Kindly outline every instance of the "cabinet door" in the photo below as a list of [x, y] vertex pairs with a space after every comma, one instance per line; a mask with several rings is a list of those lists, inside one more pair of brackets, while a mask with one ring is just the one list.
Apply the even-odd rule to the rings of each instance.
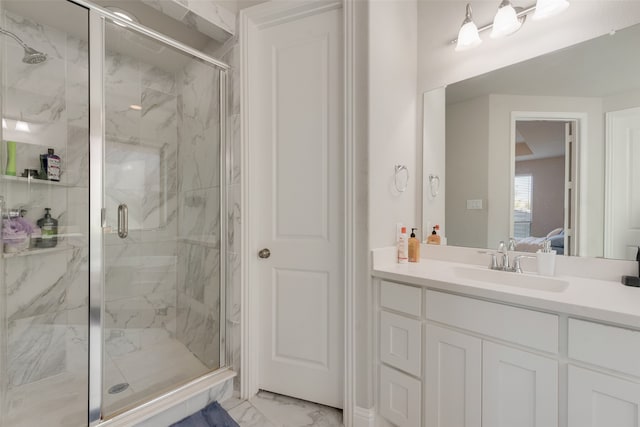
[[418, 380], [405, 374], [383, 365], [380, 369], [380, 384], [379, 407], [380, 414], [386, 419], [399, 427], [419, 427], [421, 424], [421, 382]]
[[426, 427], [481, 427], [481, 405], [482, 343], [480, 339], [443, 328], [432, 325], [426, 325]]
[[488, 342], [483, 342], [483, 425], [494, 427], [556, 427], [558, 423], [558, 365], [556, 361], [527, 352]]
[[570, 365], [569, 370], [568, 405], [568, 427], [640, 427], [640, 421], [638, 417], [640, 410], [640, 384]]
[[388, 364], [404, 371], [418, 377], [421, 375], [421, 322], [418, 320], [411, 319], [398, 315], [382, 311], [380, 317], [380, 357], [382, 361]]

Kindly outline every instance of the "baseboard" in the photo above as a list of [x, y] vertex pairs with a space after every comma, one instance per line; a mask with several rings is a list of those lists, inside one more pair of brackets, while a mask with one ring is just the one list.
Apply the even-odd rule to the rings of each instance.
[[375, 408], [370, 408], [368, 409], [360, 407], [355, 407], [353, 415], [353, 427], [375, 427], [375, 419], [376, 415], [375, 412]]

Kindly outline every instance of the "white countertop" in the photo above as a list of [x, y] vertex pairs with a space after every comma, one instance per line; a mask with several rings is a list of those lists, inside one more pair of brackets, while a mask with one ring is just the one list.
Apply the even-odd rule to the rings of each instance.
[[[461, 277], [455, 270], [462, 268], [467, 269], [489, 269], [485, 266], [425, 258], [419, 263], [399, 264], [388, 261], [389, 256], [378, 256], [374, 253], [372, 273], [375, 277], [429, 288], [530, 307], [542, 310], [588, 318], [636, 328], [640, 328], [640, 288], [624, 286], [618, 281], [605, 280], [563, 275], [553, 277], [570, 283], [568, 288], [560, 292], [546, 291], [508, 285], [495, 284]], [[517, 274], [506, 272], [496, 272], [497, 274]]]

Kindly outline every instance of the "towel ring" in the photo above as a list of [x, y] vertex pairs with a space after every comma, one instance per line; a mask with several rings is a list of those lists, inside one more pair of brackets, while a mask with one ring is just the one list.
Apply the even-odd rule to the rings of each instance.
[[439, 194], [440, 179], [438, 175], [436, 175], [430, 174], [428, 178], [429, 178], [429, 184], [431, 196], [434, 198]]
[[[394, 183], [395, 187], [398, 192], [402, 192], [406, 191], [409, 179], [409, 173], [408, 168], [404, 165], [395, 165], [395, 170]], [[404, 179], [404, 185], [399, 185], [399, 178], [402, 174], [403, 171], [405, 176]]]

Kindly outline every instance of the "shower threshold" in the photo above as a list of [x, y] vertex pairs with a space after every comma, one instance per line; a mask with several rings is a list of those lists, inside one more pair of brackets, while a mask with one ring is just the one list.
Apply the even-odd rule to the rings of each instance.
[[[109, 427], [128, 427], [133, 426], [146, 420], [188, 400], [201, 394], [234, 378], [237, 374], [229, 368], [221, 368], [221, 369], [205, 375], [137, 407], [117, 415], [101, 423], [100, 426]], [[181, 418], [174, 420], [177, 422]], [[229, 390], [232, 391], [232, 385]]]

